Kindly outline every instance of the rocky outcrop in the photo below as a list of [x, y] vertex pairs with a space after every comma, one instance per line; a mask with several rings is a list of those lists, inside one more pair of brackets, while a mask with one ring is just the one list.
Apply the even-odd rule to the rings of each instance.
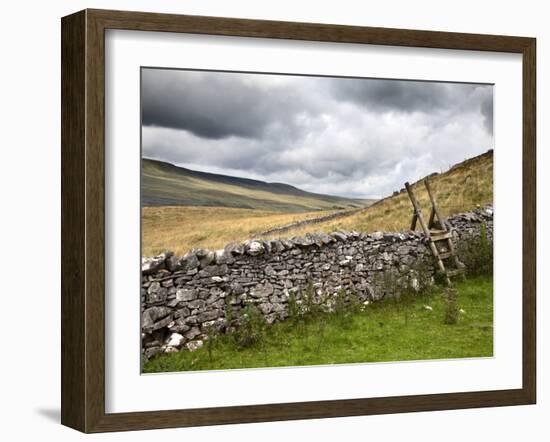
[[[227, 316], [238, 317], [240, 310], [249, 304], [254, 304], [269, 323], [287, 318], [290, 297], [300, 300], [306, 290], [312, 291], [317, 300], [353, 293], [361, 302], [371, 302], [393, 294], [396, 286], [418, 288], [423, 280], [432, 279], [434, 274], [433, 259], [424, 235], [420, 232], [370, 233], [347, 231], [329, 233], [313, 233], [298, 237], [270, 240], [255, 239], [236, 244], [229, 244], [223, 249], [215, 251], [196, 249], [179, 258], [168, 251], [156, 257], [143, 258], [141, 298], [142, 314], [142, 345], [144, 357], [149, 358], [158, 353], [186, 349], [192, 351], [200, 347], [211, 329], [225, 330]], [[482, 209], [453, 216], [446, 221], [452, 229], [455, 240], [467, 240], [480, 235], [481, 223], [485, 223], [487, 235], [492, 239], [493, 209], [489, 206]], [[392, 280], [393, 287], [389, 287], [387, 280]]]

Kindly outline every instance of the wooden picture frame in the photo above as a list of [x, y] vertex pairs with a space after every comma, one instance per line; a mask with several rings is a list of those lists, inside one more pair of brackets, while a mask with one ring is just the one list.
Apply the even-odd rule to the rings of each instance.
[[[84, 10], [62, 19], [62, 338], [62, 424], [84, 432], [100, 432], [331, 417], [529, 404], [536, 401], [536, 311], [535, 303], [536, 281], [536, 61], [536, 41], [532, 38], [302, 23], [100, 10]], [[523, 386], [518, 389], [290, 403], [108, 414], [105, 410], [105, 195], [105, 29], [154, 31], [297, 40], [516, 53], [522, 55], [523, 77], [523, 309]]]

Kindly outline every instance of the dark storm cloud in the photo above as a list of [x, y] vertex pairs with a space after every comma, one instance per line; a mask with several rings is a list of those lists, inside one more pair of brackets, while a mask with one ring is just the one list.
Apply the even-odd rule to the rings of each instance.
[[479, 109], [485, 120], [487, 130], [492, 134], [492, 115], [493, 109], [492, 90], [491, 86], [474, 84], [394, 80], [367, 80], [363, 81], [349, 80], [334, 80], [331, 85], [331, 91], [335, 98], [350, 101], [371, 110], [385, 112], [399, 112], [403, 113], [420, 112], [428, 113], [443, 112], [453, 113], [457, 111], [474, 110]]
[[485, 126], [488, 132], [492, 134], [493, 132], [493, 98], [492, 93], [485, 93], [482, 101], [480, 105], [481, 107], [481, 112], [484, 118]]
[[308, 112], [308, 103], [301, 103], [296, 91], [274, 87], [267, 88], [256, 82], [248, 81], [248, 76], [242, 74], [150, 69], [143, 69], [142, 74], [142, 121], [143, 125], [187, 130], [200, 137], [218, 139], [233, 136], [248, 138], [259, 138], [271, 127], [283, 125], [292, 131], [294, 124], [292, 119], [298, 111]]
[[335, 97], [352, 101], [372, 109], [383, 110], [390, 110], [402, 112], [423, 111], [431, 111], [451, 107], [456, 94], [467, 93], [475, 86], [467, 85], [450, 85], [443, 83], [437, 83], [389, 80], [369, 80], [361, 81], [351, 80], [339, 81], [335, 80], [332, 84], [333, 92]]
[[142, 79], [143, 155], [196, 169], [292, 184], [310, 191], [351, 196], [384, 196], [401, 187], [404, 181], [416, 179], [492, 148], [492, 120], [493, 100], [492, 87], [485, 85], [354, 79], [144, 69]]

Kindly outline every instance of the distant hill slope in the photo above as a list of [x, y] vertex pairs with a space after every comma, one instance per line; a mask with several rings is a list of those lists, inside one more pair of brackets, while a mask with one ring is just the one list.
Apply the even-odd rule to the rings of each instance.
[[331, 210], [363, 207], [371, 204], [374, 200], [351, 199], [340, 197], [307, 192], [287, 184], [277, 183], [268, 183], [262, 181], [195, 171], [173, 165], [169, 163], [148, 159], [142, 159], [142, 180], [141, 187], [142, 191], [141, 200], [142, 206], [191, 206], [224, 207], [256, 209], [286, 212], [296, 212], [318, 210]]
[[[456, 164], [443, 173], [435, 173], [411, 183], [422, 210], [427, 220], [431, 206], [427, 192], [422, 182], [424, 178], [429, 178], [431, 187], [443, 216], [447, 217], [457, 213], [471, 210], [478, 205], [493, 204], [493, 149], [485, 153]], [[377, 231], [390, 231], [409, 230], [413, 209], [405, 188], [393, 194], [376, 202], [366, 209], [345, 217], [288, 231], [285, 235], [298, 235], [311, 231], [355, 230], [368, 232]]]

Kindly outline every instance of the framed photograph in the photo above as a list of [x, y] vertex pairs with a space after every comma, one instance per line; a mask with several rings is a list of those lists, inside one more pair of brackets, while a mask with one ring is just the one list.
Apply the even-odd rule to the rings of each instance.
[[536, 270], [535, 43], [534, 38], [98, 10], [87, 10], [62, 18], [62, 423], [85, 433], [528, 404], [536, 401], [535, 291]]

